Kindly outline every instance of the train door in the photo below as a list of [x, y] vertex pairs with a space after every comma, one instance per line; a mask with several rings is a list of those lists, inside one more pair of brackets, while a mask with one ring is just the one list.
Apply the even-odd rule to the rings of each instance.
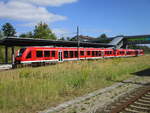
[[112, 49], [114, 50], [114, 56], [117, 56], [117, 50], [116, 49]]
[[58, 60], [59, 62], [63, 62], [62, 51], [58, 51]]
[[141, 51], [136, 50], [135, 52], [135, 56], [139, 56], [140, 52]]
[[101, 51], [102, 56], [104, 59], [105, 55], [105, 51]]

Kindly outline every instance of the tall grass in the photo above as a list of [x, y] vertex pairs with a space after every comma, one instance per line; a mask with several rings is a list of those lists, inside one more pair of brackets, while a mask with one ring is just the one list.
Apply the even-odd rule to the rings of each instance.
[[46, 107], [54, 106], [64, 101], [68, 100], [95, 90], [101, 88], [108, 86], [114, 83], [114, 82], [129, 78], [134, 75], [130, 74], [150, 67], [150, 56], [140, 56], [142, 57], [123, 58], [95, 60], [87, 61], [67, 62], [60, 64], [43, 67], [33, 68], [29, 67], [13, 70], [2, 72], [0, 72], [0, 113], [28, 113], [42, 110], [48, 108]]

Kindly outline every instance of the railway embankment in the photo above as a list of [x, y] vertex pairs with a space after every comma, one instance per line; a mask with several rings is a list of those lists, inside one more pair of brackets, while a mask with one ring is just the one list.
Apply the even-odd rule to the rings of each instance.
[[[67, 62], [59, 64], [49, 66], [37, 67], [28, 67], [11, 70], [5, 71], [0, 72], [0, 113], [31, 113], [43, 111], [46, 113], [45, 109], [53, 110], [57, 112], [72, 113], [88, 112], [93, 111], [91, 112], [96, 112], [108, 104], [108, 103], [113, 102], [118, 99], [119, 96], [125, 95], [131, 91], [140, 87], [145, 84], [149, 83], [150, 79], [148, 75], [150, 66], [150, 54], [145, 56], [125, 58], [120, 58], [106, 59], [86, 61], [71, 62]], [[74, 101], [68, 101], [72, 99]], [[127, 79], [130, 80], [123, 81]], [[66, 104], [60, 104], [65, 103]]]
[[110, 111], [110, 105], [112, 108], [115, 104], [115, 107], [117, 107], [117, 103], [122, 99], [129, 97], [130, 97], [130, 94], [138, 92], [139, 90], [140, 89], [149, 84], [150, 82], [150, 76], [143, 76], [141, 77], [134, 77], [130, 79], [120, 82], [117, 83], [109, 87], [99, 90], [96, 91], [82, 97], [80, 97], [74, 100], [70, 101], [67, 102], [59, 105], [59, 106], [52, 108], [46, 110], [40, 113], [109, 113]]

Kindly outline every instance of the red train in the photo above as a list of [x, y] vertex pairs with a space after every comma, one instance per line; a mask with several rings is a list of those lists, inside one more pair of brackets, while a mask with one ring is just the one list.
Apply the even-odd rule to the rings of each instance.
[[115, 49], [117, 50], [112, 49], [94, 48], [81, 48], [57, 47], [29, 47], [25, 48], [21, 48], [20, 51], [19, 49], [16, 56], [15, 61], [16, 64], [25, 63], [48, 63], [57, 62], [70, 61], [82, 59], [96, 59], [112, 57], [124, 57], [135, 56], [139, 56], [144, 54], [143, 50], [137, 49]]

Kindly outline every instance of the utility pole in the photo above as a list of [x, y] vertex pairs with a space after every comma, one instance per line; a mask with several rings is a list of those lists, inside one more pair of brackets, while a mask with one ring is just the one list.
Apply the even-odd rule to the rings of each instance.
[[79, 27], [77, 25], [77, 40], [78, 46], [77, 44], [78, 48], [77, 46], [78, 56], [78, 61], [80, 58], [79, 57], [80, 53], [80, 49], [79, 51], [80, 47], [80, 43], [79, 34]]

